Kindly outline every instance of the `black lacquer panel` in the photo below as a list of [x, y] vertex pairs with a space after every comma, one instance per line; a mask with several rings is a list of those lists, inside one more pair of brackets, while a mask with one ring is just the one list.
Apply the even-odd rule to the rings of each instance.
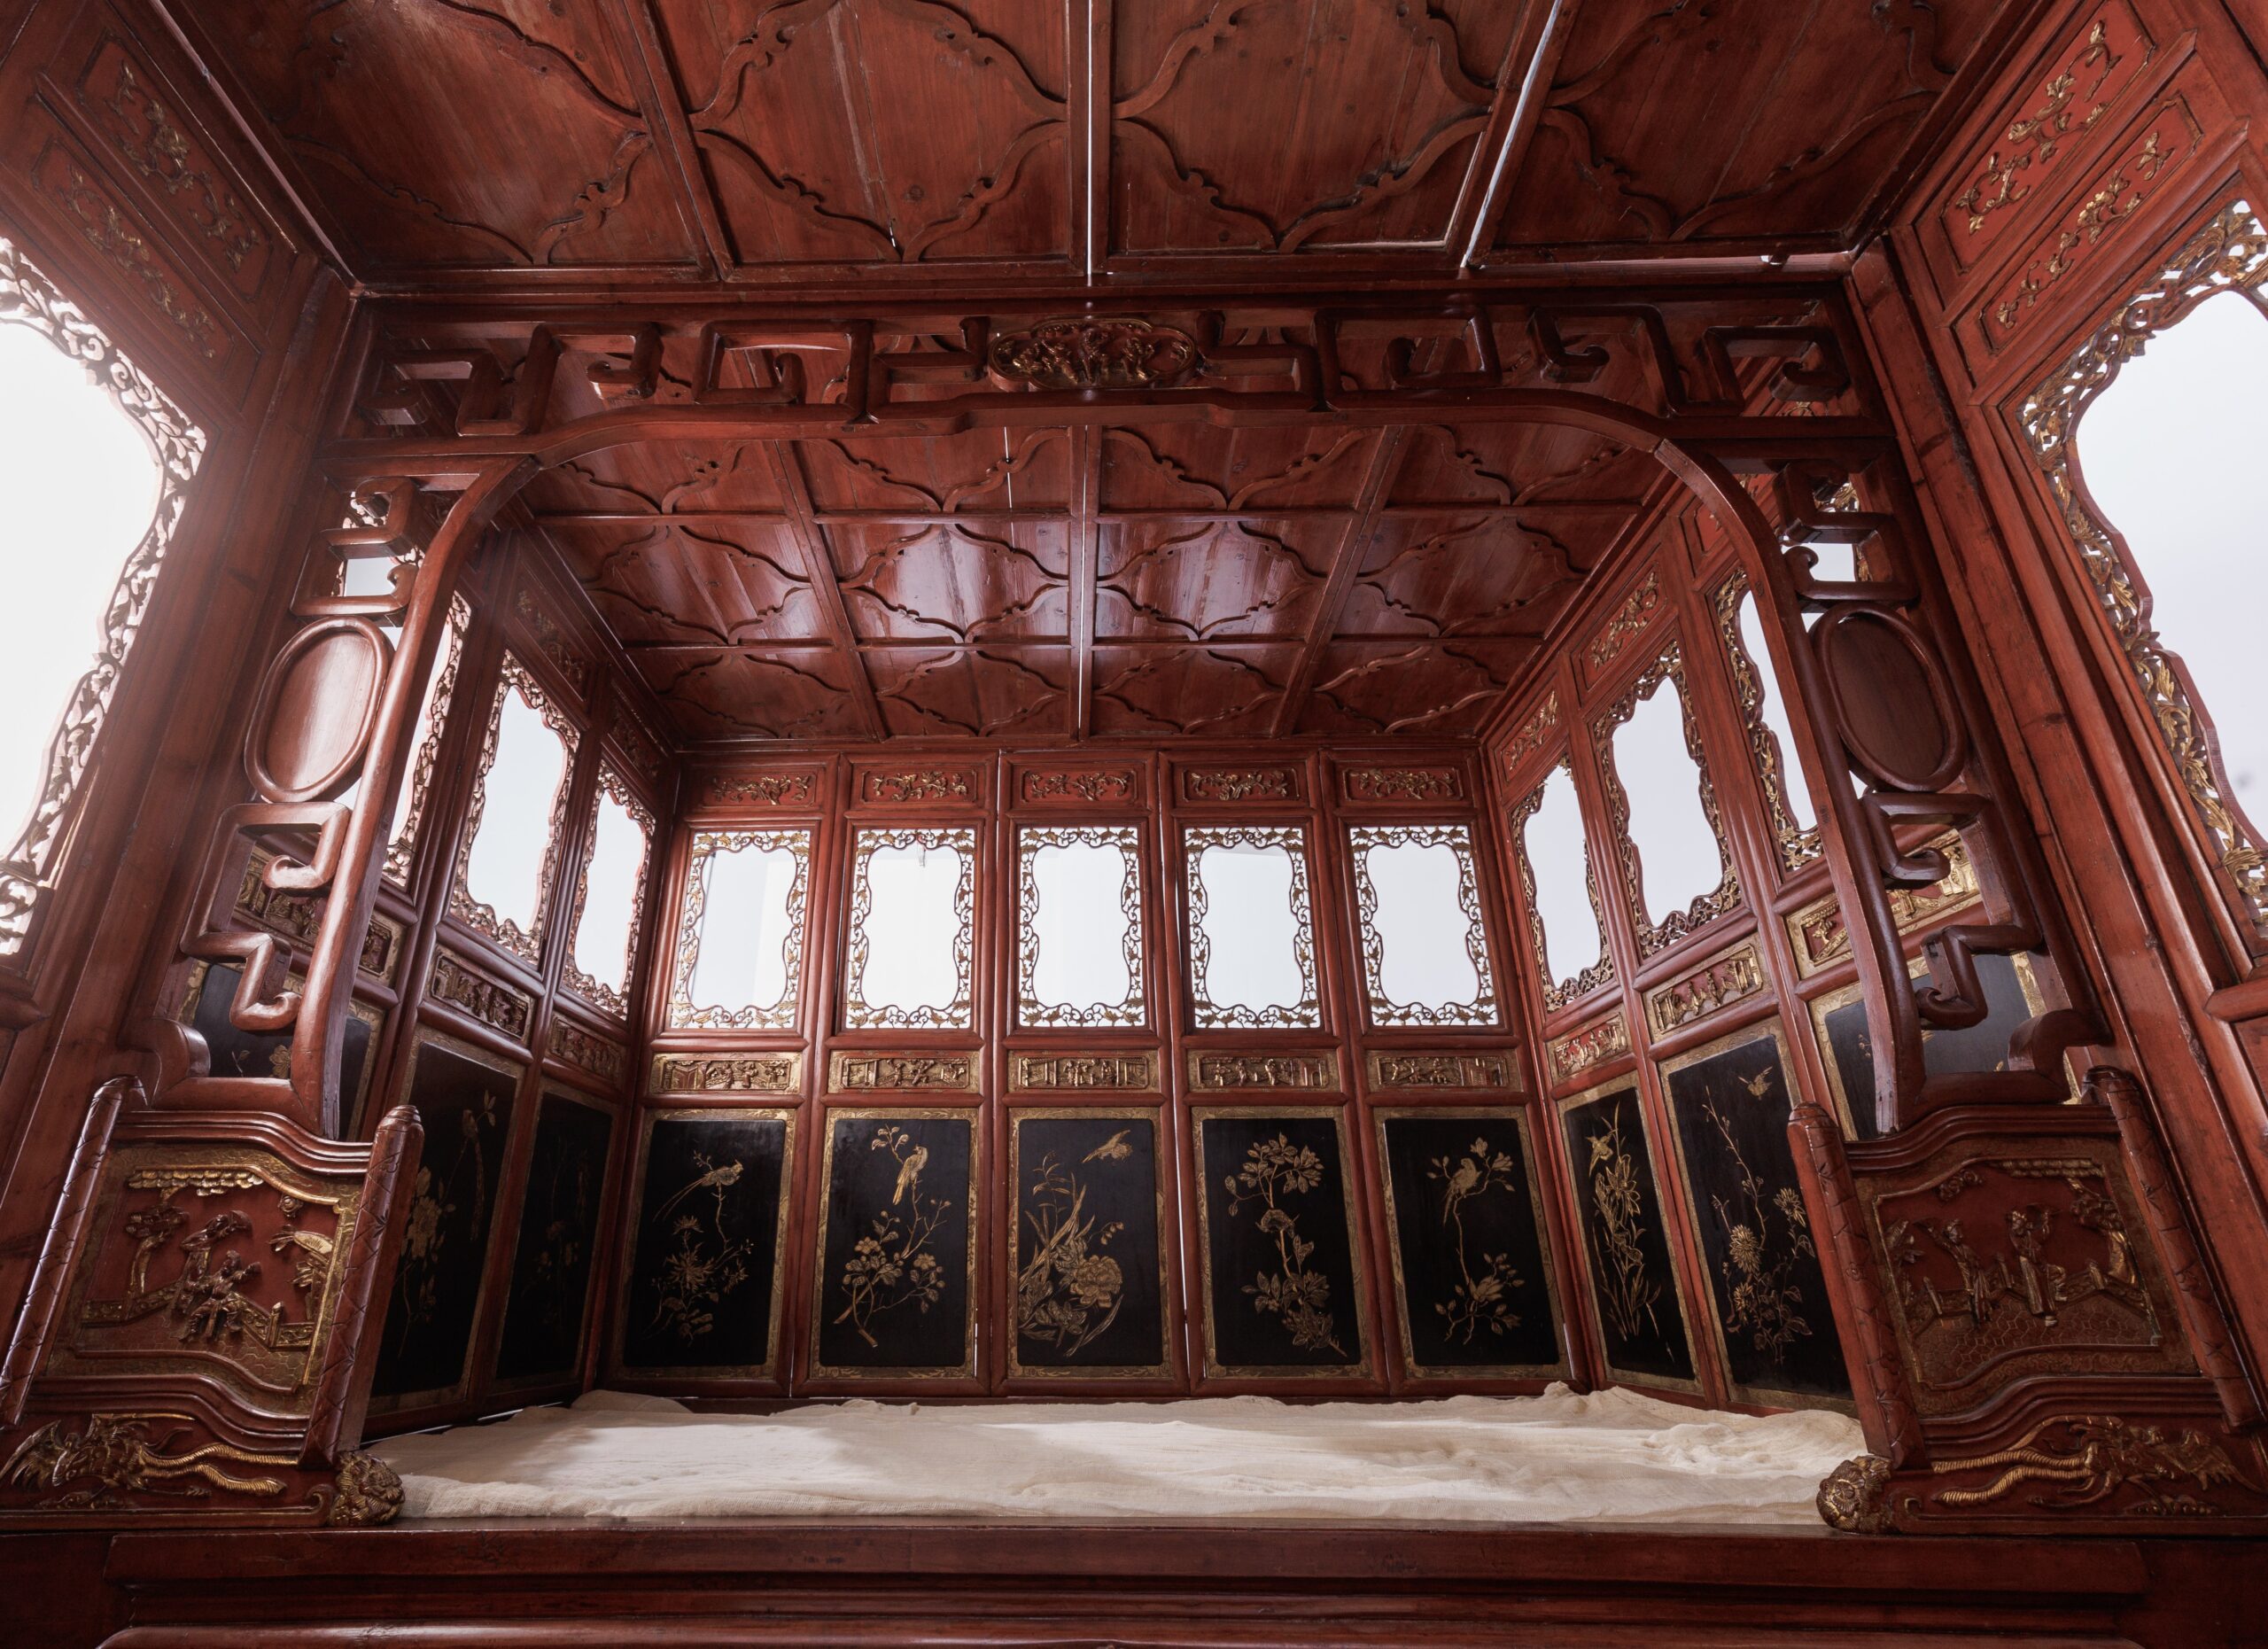
[[1413, 1373], [1449, 1375], [1488, 1373], [1517, 1378], [1564, 1373], [1555, 1294], [1532, 1154], [1522, 1113], [1506, 1110], [1461, 1110], [1454, 1114], [1387, 1113], [1378, 1120], [1380, 1156], [1386, 1166], [1392, 1254], [1405, 1359]]
[[[229, 1007], [242, 977], [239, 965], [214, 963], [202, 966], [181, 1019], [202, 1036], [211, 1054], [210, 1072], [218, 1077], [288, 1077], [291, 1036], [245, 1031], [231, 1023]], [[352, 1120], [360, 1112], [371, 1041], [378, 1017], [377, 1010], [358, 1002], [352, 1005], [341, 1035], [341, 1118]], [[299, 988], [301, 982], [293, 979], [291, 988]]]
[[1363, 1322], [1363, 1280], [1356, 1263], [1341, 1113], [1332, 1108], [1324, 1110], [1199, 1111], [1197, 1116], [1208, 1373], [1368, 1373], [1370, 1358]]
[[1666, 1064], [1663, 1073], [1694, 1228], [1697, 1233], [1727, 1370], [1737, 1394], [1760, 1402], [1795, 1396], [1848, 1401], [1851, 1394], [1845, 1366], [1787, 1133], [1791, 1094], [1777, 1028], [1767, 1024]]
[[1168, 1373], [1160, 1247], [1160, 1199], [1155, 1113], [1090, 1109], [1012, 1112], [1011, 1180], [1014, 1196], [1015, 1283], [1010, 1367], [1014, 1373], [1052, 1376], [1157, 1377]]
[[782, 1194], [792, 1156], [791, 1115], [786, 1112], [749, 1109], [648, 1113], [635, 1226], [624, 1243], [629, 1253], [616, 1362], [625, 1370], [650, 1374], [760, 1378], [773, 1373], [781, 1301], [780, 1266], [785, 1210]]
[[517, 1382], [571, 1377], [579, 1371], [609, 1153], [613, 1135], [613, 1117], [607, 1109], [556, 1093], [542, 1098], [523, 1198], [496, 1369], [499, 1381]]
[[1667, 1241], [1666, 1218], [1636, 1090], [1626, 1086], [1562, 1105], [1561, 1124], [1572, 1169], [1585, 1264], [1610, 1371], [1620, 1378], [1691, 1388], [1696, 1372], [1682, 1294]]
[[[1974, 1026], [1950, 1028], [1925, 1025], [1922, 1031], [1922, 1055], [1925, 1072], [1930, 1076], [2005, 1069], [2011, 1034], [2034, 1015], [2016, 957], [1981, 953], [1973, 959], [1987, 1005], [1987, 1015]], [[1837, 1093], [1842, 1100], [1853, 1132], [1860, 1139], [1877, 1138], [1873, 1098], [1876, 1076], [1864, 1002], [1856, 986], [1848, 986], [1818, 1001], [1814, 1013]]]
[[518, 1080], [518, 1072], [429, 1032], [418, 1043], [406, 1096], [423, 1124], [423, 1141], [375, 1372], [373, 1400], [453, 1396], [463, 1384]]
[[971, 1217], [975, 1164], [973, 1111], [906, 1108], [830, 1115], [823, 1168], [824, 1205], [814, 1300], [814, 1373], [819, 1375], [951, 1376], [975, 1373], [973, 1324], [975, 1250]]

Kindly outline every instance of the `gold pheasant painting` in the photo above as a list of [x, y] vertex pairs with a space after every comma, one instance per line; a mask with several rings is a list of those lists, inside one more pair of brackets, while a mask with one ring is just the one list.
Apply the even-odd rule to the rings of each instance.
[[776, 1112], [662, 1113], [653, 1120], [648, 1138], [626, 1310], [622, 1321], [621, 1357], [624, 1367], [656, 1371], [762, 1368], [771, 1360], [782, 1182], [790, 1145], [790, 1121]]
[[969, 1116], [908, 1113], [892, 1116], [838, 1115], [833, 1119], [826, 1171], [830, 1184], [815, 1321], [819, 1365], [851, 1370], [866, 1367], [944, 1369], [966, 1365], [970, 1237], [968, 1198], [975, 1125]]

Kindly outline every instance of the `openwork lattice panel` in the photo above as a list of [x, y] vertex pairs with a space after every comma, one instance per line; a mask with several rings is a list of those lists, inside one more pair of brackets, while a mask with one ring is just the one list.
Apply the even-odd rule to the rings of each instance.
[[1495, 992], [1470, 829], [1463, 824], [1356, 826], [1349, 830], [1367, 1013], [1372, 1025], [1487, 1026], [1498, 1023]]
[[849, 957], [843, 988], [844, 1024], [850, 1028], [972, 1029], [976, 839], [972, 828], [937, 828], [861, 829], [857, 836], [852, 855]]
[[1146, 1022], [1138, 830], [1132, 825], [1022, 828], [1018, 834], [1017, 1021], [1025, 1027], [1139, 1026]]
[[775, 1030], [791, 1028], [797, 1019], [806, 930], [812, 835], [807, 828], [774, 830], [696, 832], [691, 840], [673, 958], [668, 1023], [672, 1029]]
[[1193, 1018], [1200, 1028], [1315, 1028], [1321, 1024], [1305, 832], [1297, 826], [1190, 828], [1184, 833], [1190, 988]]

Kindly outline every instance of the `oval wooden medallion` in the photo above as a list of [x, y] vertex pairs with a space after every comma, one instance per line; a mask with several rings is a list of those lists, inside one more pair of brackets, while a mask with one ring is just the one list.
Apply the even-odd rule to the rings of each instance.
[[245, 758], [247, 774], [264, 797], [275, 802], [297, 803], [325, 797], [342, 788], [354, 775], [373, 728], [392, 649], [384, 634], [366, 618], [341, 618], [312, 623], [291, 639], [275, 658], [264, 680], [248, 730]]
[[1831, 692], [1843, 738], [1853, 759], [1879, 784], [1896, 790], [1930, 791], [1942, 789], [1959, 774], [1966, 747], [1951, 691], [1927, 643], [1901, 618], [1870, 605], [1831, 613], [1818, 625], [1814, 641]]

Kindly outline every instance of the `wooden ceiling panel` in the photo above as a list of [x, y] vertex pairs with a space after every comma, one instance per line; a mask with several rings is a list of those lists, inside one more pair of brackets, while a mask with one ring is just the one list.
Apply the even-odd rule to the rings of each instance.
[[757, 516], [692, 522], [550, 522], [545, 530], [617, 636], [626, 648], [741, 646], [766, 642], [822, 642], [828, 634], [820, 600], [805, 574], [788, 521]]
[[1105, 431], [1101, 455], [1101, 500], [1104, 509], [1167, 509], [1216, 510], [1351, 505], [1361, 486], [1365, 463], [1378, 439], [1374, 431], [1285, 428], [1222, 429], [1208, 424], [1188, 424]]
[[1661, 466], [1647, 453], [1563, 424], [1477, 424], [1463, 426], [1415, 425], [1407, 432], [1402, 461], [1387, 500], [1394, 506], [1487, 505], [1503, 507], [1559, 504], [1606, 505], [1611, 510], [1635, 508], [1661, 484]]
[[1339, 635], [1454, 637], [1512, 635], [1537, 637], [1574, 595], [1588, 564], [1543, 526], [1497, 512], [1450, 516], [1401, 515], [1381, 521], [1339, 618]]
[[1229, 249], [1292, 253], [1307, 247], [1442, 243], [1508, 64], [1507, 54], [1524, 7], [1477, 0], [1427, 5], [1347, 0], [1222, 5], [1205, 0], [1117, 8], [1113, 14], [1110, 240], [1114, 251], [1211, 253]]
[[1270, 731], [1297, 666], [1297, 645], [1238, 648], [1098, 646], [1094, 650], [1093, 727], [1099, 735], [1140, 736], [1257, 735]]
[[526, 497], [540, 516], [554, 513], [652, 516], [699, 512], [782, 514], [788, 502], [759, 442], [656, 442], [607, 447], [543, 471], [528, 484]]
[[1337, 518], [1203, 520], [1155, 517], [1105, 522], [1100, 527], [1096, 631], [1098, 637], [1209, 642], [1226, 637], [1301, 636], [1324, 594], [1332, 551], [1346, 528]]
[[1532, 642], [1460, 640], [1418, 643], [1336, 642], [1324, 650], [1317, 680], [1302, 714], [1301, 731], [1342, 736], [1465, 736], [1475, 733], [1539, 644]]
[[201, 42], [229, 66], [266, 128], [272, 153], [298, 178], [360, 268], [376, 271], [453, 265], [526, 269], [594, 264], [693, 265], [695, 247], [633, 80], [617, 55], [605, 7], [493, 0], [484, 5], [433, 1], [341, 0], [321, 7], [276, 0], [218, 0], [180, 9]]
[[1064, 639], [1068, 635], [1067, 553], [1063, 524], [1018, 521], [992, 531], [968, 525], [836, 525], [829, 528], [839, 583], [854, 632], [861, 642], [924, 641], [970, 643], [984, 641]]
[[1072, 657], [1060, 647], [937, 650], [895, 647], [866, 655], [886, 727], [892, 735], [999, 736], [1060, 732], [1064, 725]]
[[866, 729], [851, 676], [857, 662], [839, 653], [819, 649], [724, 649], [711, 651], [636, 651], [630, 657], [663, 704], [679, 739], [692, 745], [753, 739], [834, 739], [863, 737]]
[[1820, 245], [1842, 245], [1942, 94], [2005, 6], [2005, 0], [1936, 0], [1935, 4], [1849, 4], [1819, 0], [1586, 0], [1542, 101], [1534, 140], [1512, 190], [1497, 245], [1533, 252], [1598, 243], [1674, 246], [1744, 239], [1812, 237]]
[[719, 6], [708, 0], [664, 0], [655, 9], [695, 144], [736, 257], [744, 263], [906, 263], [949, 259], [1068, 258], [1073, 239], [1068, 188], [1072, 154], [1064, 6], [970, 0], [957, 7], [924, 0], [801, 0], [768, 6]]
[[1068, 434], [1058, 427], [1033, 430], [989, 429], [933, 438], [876, 439], [850, 443], [831, 440], [806, 441], [799, 447], [813, 503], [822, 510], [933, 514], [967, 510], [1065, 509], [1071, 491]]

